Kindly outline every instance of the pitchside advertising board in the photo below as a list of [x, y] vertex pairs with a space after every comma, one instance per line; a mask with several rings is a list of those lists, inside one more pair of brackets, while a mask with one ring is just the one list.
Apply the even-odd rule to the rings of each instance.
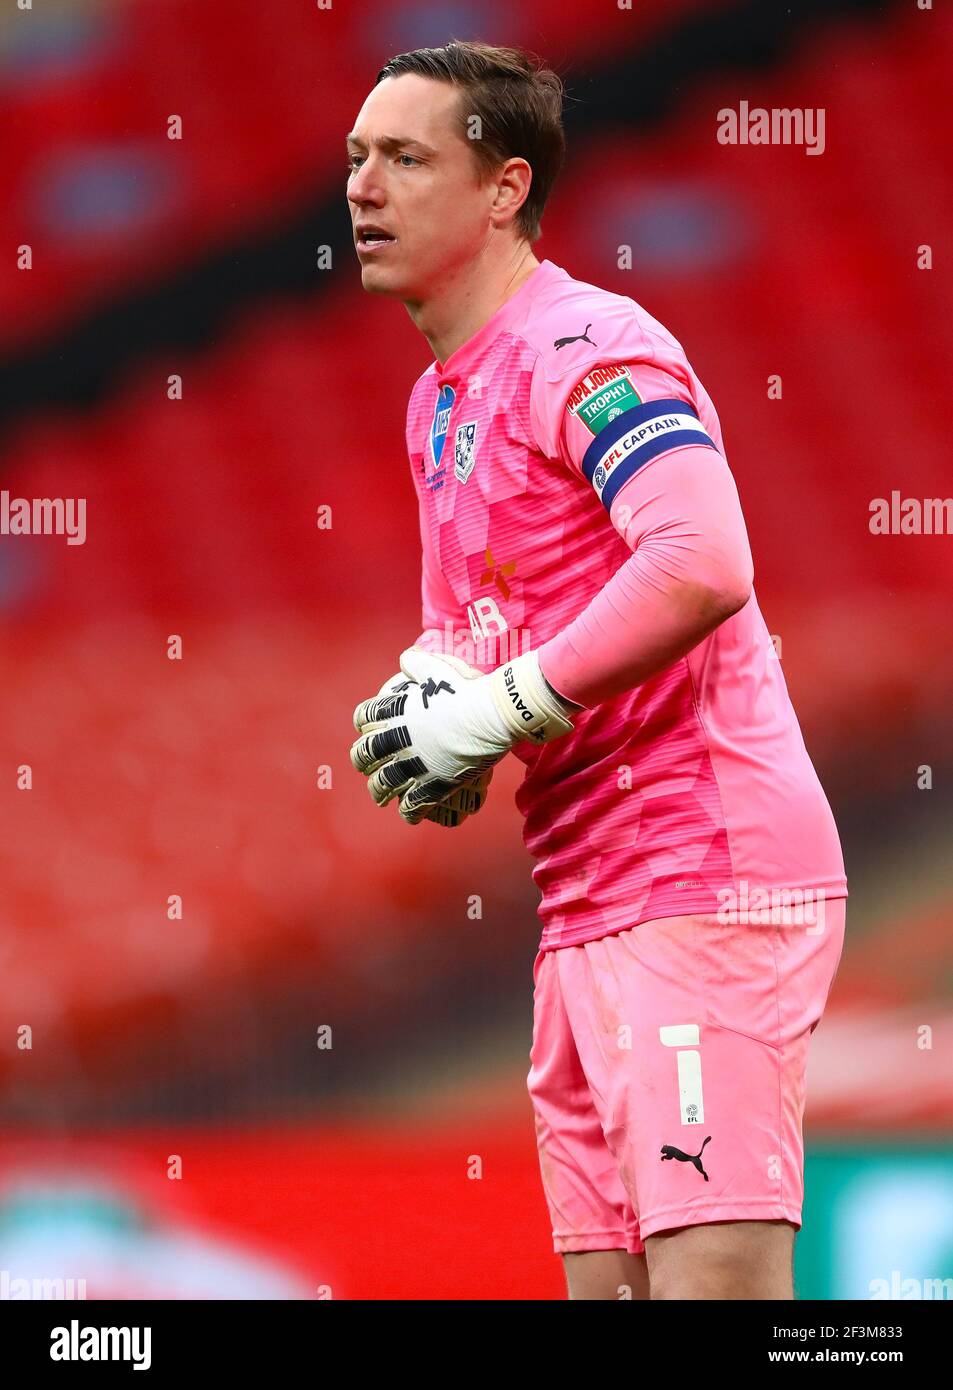
[[800, 1299], [887, 1301], [953, 1301], [953, 1146], [921, 1146], [881, 1143], [857, 1133], [807, 1148], [803, 1224], [795, 1245], [795, 1286]]

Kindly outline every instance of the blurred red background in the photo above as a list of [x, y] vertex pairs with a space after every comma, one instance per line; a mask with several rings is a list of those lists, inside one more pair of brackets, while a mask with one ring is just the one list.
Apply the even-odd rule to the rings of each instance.
[[[942, 496], [950, 478], [945, 429], [953, 317], [947, 243], [953, 219], [953, 161], [943, 120], [953, 65], [953, 19], [907, 5], [807, 4], [794, 20], [747, 5], [655, 1], [630, 13], [590, 1], [519, 7], [262, 7], [247, 0], [104, 0], [9, 15], [0, 22], [0, 122], [11, 137], [0, 180], [6, 246], [32, 248], [32, 269], [7, 252], [0, 275], [0, 485], [14, 496], [87, 498], [87, 539], [0, 536], [0, 881], [1, 1176], [0, 1237], [37, 1172], [50, 1173], [39, 1208], [95, 1164], [120, 1206], [244, 1241], [287, 1263], [290, 1297], [330, 1282], [343, 1297], [559, 1297], [525, 1089], [531, 1025], [536, 896], [512, 798], [519, 768], [498, 771], [487, 813], [453, 833], [377, 812], [348, 762], [353, 704], [380, 685], [420, 626], [416, 511], [402, 436], [407, 395], [430, 355], [401, 306], [363, 295], [345, 209], [343, 137], [384, 60], [402, 50], [471, 35], [544, 53], [567, 80], [569, 156], [535, 253], [643, 304], [677, 335], [715, 402], [748, 522], [759, 595], [809, 747], [841, 827], [849, 876], [848, 945], [812, 1064], [809, 1134], [947, 1134], [952, 1094], [950, 984], [951, 538], [870, 534], [872, 498]], [[716, 113], [737, 103], [825, 108], [827, 149], [719, 145]], [[166, 1181], [167, 1154], [187, 1154], [182, 1185]], [[929, 1057], [910, 1040], [922, 1023], [935, 1030]], [[471, 1154], [483, 1156], [484, 1179], [465, 1176]], [[633, 270], [618, 270], [618, 246], [632, 246]], [[182, 661], [166, 658], [170, 635], [182, 637]], [[917, 268], [922, 245], [933, 246], [934, 270]], [[483, 895], [482, 919], [466, 915], [471, 893]], [[183, 118], [181, 142], [165, 135], [171, 115]], [[169, 895], [182, 896], [182, 920], [167, 917]]]

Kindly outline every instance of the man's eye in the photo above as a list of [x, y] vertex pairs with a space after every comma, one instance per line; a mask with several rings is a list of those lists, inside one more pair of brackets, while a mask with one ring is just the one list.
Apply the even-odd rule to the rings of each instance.
[[348, 161], [347, 168], [350, 173], [360, 166], [360, 156], [351, 156]]
[[412, 164], [417, 164], [421, 162], [414, 157], [407, 154], [402, 154], [398, 157], [402, 160], [410, 160]]

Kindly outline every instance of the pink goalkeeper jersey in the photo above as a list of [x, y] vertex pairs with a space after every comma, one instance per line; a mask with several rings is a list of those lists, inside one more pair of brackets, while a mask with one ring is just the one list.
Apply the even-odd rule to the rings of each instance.
[[[424, 632], [417, 645], [453, 652], [486, 672], [524, 650], [537, 649], [571, 623], [632, 554], [608, 513], [621, 488], [637, 489], [654, 460], [688, 445], [723, 450], [717, 414], [676, 339], [632, 300], [575, 280], [547, 259], [477, 333], [441, 364], [433, 362], [414, 385], [408, 408], [407, 443], [420, 508]], [[655, 918], [761, 904], [781, 892], [806, 899], [847, 896], [844, 866], [834, 819], [806, 750], [767, 628], [753, 592], [746, 605], [683, 658], [635, 688], [576, 714], [572, 733], [541, 746], [523, 743], [513, 751], [527, 766], [517, 800], [541, 898], [542, 950], [583, 943]]]

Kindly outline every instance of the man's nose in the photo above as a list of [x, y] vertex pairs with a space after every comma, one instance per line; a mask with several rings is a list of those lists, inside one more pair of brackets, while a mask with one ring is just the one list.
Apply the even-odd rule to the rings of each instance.
[[367, 203], [371, 203], [379, 207], [383, 201], [383, 193], [378, 176], [370, 166], [369, 159], [357, 171], [348, 185], [348, 198], [357, 205]]

